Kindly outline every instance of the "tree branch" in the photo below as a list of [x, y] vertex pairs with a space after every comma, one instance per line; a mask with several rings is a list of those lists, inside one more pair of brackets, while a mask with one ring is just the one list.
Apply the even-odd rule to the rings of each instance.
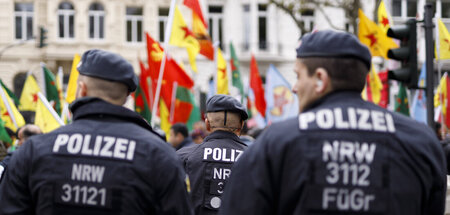
[[282, 3], [275, 0], [269, 0], [269, 4], [273, 4], [280, 9], [289, 15], [293, 20], [297, 26], [300, 30], [302, 34], [306, 32], [304, 25], [305, 24], [296, 18], [294, 10], [291, 8], [290, 8]]

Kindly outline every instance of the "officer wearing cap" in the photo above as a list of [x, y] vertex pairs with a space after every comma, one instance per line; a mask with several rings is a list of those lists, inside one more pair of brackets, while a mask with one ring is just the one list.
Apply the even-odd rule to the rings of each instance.
[[331, 31], [320, 31], [315, 33], [305, 35], [297, 49], [297, 58], [294, 71], [298, 77], [293, 88], [299, 99], [299, 116], [271, 126], [258, 137], [254, 147], [250, 147], [234, 166], [232, 175], [225, 189], [220, 214], [246, 215], [255, 214], [392, 214], [398, 215], [409, 214], [443, 214], [445, 206], [446, 182], [444, 155], [434, 132], [426, 126], [402, 115], [391, 112], [376, 105], [362, 100], [361, 94], [371, 63], [370, 51], [354, 36], [347, 33]]
[[238, 137], [243, 127], [243, 123], [248, 117], [246, 110], [241, 103], [231, 96], [225, 95], [214, 95], [207, 101], [206, 108], [206, 120], [205, 118], [206, 129], [211, 133], [204, 139], [202, 144], [185, 147], [177, 151], [183, 162], [185, 170], [189, 177], [191, 188], [191, 198], [196, 215], [212, 214], [216, 214], [221, 204], [221, 197], [227, 180], [231, 173], [231, 168], [236, 161], [240, 158], [247, 146]]
[[12, 157], [8, 169], [0, 186], [0, 214], [192, 214], [185, 181], [186, 176], [177, 156], [171, 147], [163, 141], [139, 115], [122, 106], [130, 93], [134, 91], [138, 82], [131, 65], [119, 55], [101, 50], [89, 50], [83, 54], [78, 70], [80, 74], [78, 79], [77, 100], [70, 105], [73, 116], [73, 123], [59, 128], [50, 133], [29, 138]]

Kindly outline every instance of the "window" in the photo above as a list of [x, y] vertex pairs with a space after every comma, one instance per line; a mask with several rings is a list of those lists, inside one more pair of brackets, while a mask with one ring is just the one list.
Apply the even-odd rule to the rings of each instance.
[[15, 6], [15, 37], [16, 39], [23, 40], [32, 39], [33, 35], [33, 4], [31, 3], [16, 3]]
[[159, 8], [158, 14], [159, 30], [159, 41], [162, 42], [164, 41], [165, 29], [166, 29], [165, 27], [167, 24], [168, 16], [169, 12], [169, 8]]
[[220, 41], [219, 47], [224, 51], [224, 47], [222, 38], [222, 31], [223, 33], [222, 27], [223, 23], [221, 22], [223, 21], [222, 6], [209, 6], [209, 33], [211, 37], [213, 42], [218, 41]]
[[250, 20], [250, 6], [249, 4], [245, 4], [244, 6], [243, 4], [243, 28], [244, 26], [243, 33], [244, 33], [243, 38], [244, 38], [243, 45], [243, 50], [248, 51], [250, 47], [250, 33], [251, 29]]
[[392, 0], [392, 14], [393, 16], [408, 17], [416, 17], [417, 13], [417, 10], [418, 0]]
[[408, 0], [407, 3], [407, 16], [410, 17], [416, 17], [417, 13], [417, 0]]
[[258, 33], [259, 49], [262, 50], [267, 50], [268, 45], [267, 34], [267, 5], [263, 4], [258, 4]]
[[303, 24], [306, 31], [307, 32], [302, 32], [303, 34], [312, 31], [314, 26], [314, 11], [313, 9], [309, 9], [305, 8], [306, 9], [302, 9], [300, 13], [301, 13], [301, 19]]
[[393, 0], [392, 3], [392, 16], [399, 16], [403, 15], [401, 13], [402, 0]]
[[75, 14], [73, 6], [69, 3], [68, 2], [64, 2], [59, 5], [57, 15], [58, 13], [59, 27], [59, 38], [65, 39], [69, 39], [74, 38], [74, 14]]
[[441, 7], [442, 13], [441, 11], [442, 15], [441, 13], [442, 18], [450, 18], [450, 1], [448, 0], [441, 0]]
[[143, 12], [142, 8], [136, 7], [127, 7], [126, 10], [126, 27], [127, 31], [126, 40], [128, 42], [142, 42], [142, 34], [143, 36], [142, 28]]
[[93, 3], [89, 8], [88, 17], [89, 15], [89, 38], [92, 39], [104, 39], [104, 20], [105, 14], [104, 9], [102, 5], [98, 3]]

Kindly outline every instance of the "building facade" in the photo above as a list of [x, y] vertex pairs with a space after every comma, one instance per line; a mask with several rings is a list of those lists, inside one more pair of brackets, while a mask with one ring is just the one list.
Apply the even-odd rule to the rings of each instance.
[[[166, 27], [170, 1], [156, 0], [0, 0], [0, 78], [12, 89], [18, 94], [28, 71], [34, 74], [40, 83], [40, 62], [44, 62], [55, 73], [60, 66], [67, 77], [70, 72], [73, 56], [94, 48], [109, 50], [120, 54], [132, 63], [137, 73], [139, 73], [138, 58], [145, 62], [147, 58], [145, 36], [146, 31], [156, 40], [164, 40], [163, 32]], [[261, 73], [265, 73], [266, 68], [273, 62], [284, 74], [292, 73], [292, 68], [295, 57], [295, 49], [300, 33], [292, 20], [285, 14], [263, 0], [244, 0], [240, 1], [222, 0], [201, 1], [203, 9], [209, 22], [209, 30], [213, 40], [217, 42], [229, 59], [229, 43], [233, 43], [241, 62], [241, 70], [244, 81], [248, 80], [250, 56], [254, 54], [259, 64]], [[198, 74], [192, 74], [196, 84], [196, 89], [206, 92], [209, 79], [214, 75], [215, 63], [199, 55], [197, 61], [199, 70]], [[172, 57], [186, 64], [189, 72], [186, 50], [176, 47], [166, 48]], [[185, 18], [189, 24], [191, 13], [187, 7], [180, 6]], [[46, 38], [44, 42], [46, 46], [40, 47], [40, 36], [43, 31]], [[181, 0], [176, 3], [181, 4]]]

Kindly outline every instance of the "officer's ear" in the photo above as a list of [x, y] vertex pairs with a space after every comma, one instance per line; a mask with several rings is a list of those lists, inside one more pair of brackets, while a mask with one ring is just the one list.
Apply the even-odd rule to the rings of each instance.
[[211, 126], [209, 121], [208, 118], [205, 118], [205, 122], [206, 130], [209, 132], [211, 132]]
[[319, 94], [323, 94], [327, 92], [331, 89], [331, 81], [327, 71], [323, 68], [320, 67], [316, 69], [315, 74], [316, 80], [315, 87], [315, 91]]
[[87, 92], [88, 92], [87, 86], [85, 82], [81, 80], [78, 80], [77, 85], [77, 91], [76, 98], [80, 98], [85, 97], [87, 96]]

